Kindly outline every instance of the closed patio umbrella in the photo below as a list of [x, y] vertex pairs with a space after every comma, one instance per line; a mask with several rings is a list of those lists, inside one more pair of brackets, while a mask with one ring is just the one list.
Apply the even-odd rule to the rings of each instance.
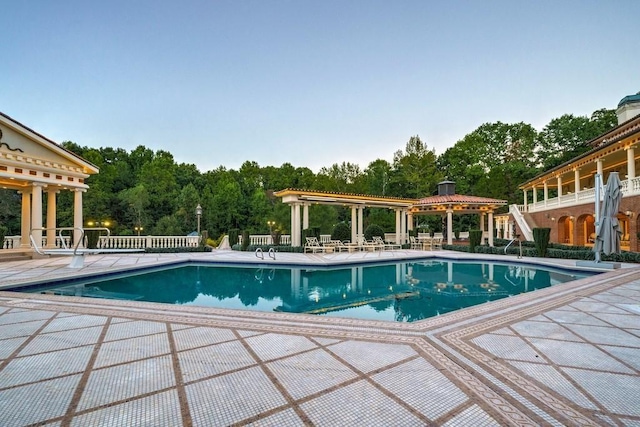
[[614, 253], [620, 253], [620, 239], [621, 233], [620, 226], [617, 215], [622, 196], [621, 183], [617, 172], [610, 172], [604, 191], [602, 206], [600, 214], [599, 223], [596, 230], [597, 235], [594, 247], [594, 252], [596, 252], [596, 260], [599, 260], [599, 254], [603, 253], [608, 255]]

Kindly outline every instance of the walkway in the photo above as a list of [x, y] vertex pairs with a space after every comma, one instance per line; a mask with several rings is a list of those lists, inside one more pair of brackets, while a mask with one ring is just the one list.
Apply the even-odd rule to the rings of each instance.
[[[155, 304], [0, 292], [0, 425], [5, 426], [43, 425], [50, 426], [122, 425], [163, 426], [224, 426], [228, 425], [293, 426], [551, 425], [640, 425], [640, 269], [628, 268], [467, 309], [416, 323], [402, 324], [275, 313], [263, 313]], [[153, 255], [145, 254], [90, 256], [82, 272], [113, 271], [134, 266], [169, 263], [184, 259], [256, 260], [252, 253], [220, 252], [211, 254]], [[79, 273], [67, 268], [68, 258], [0, 263], [1, 286]], [[279, 262], [289, 263], [304, 260], [314, 263], [346, 262], [375, 257], [425, 256], [417, 250], [380, 253], [316, 255], [278, 254]], [[460, 254], [441, 252], [454, 258]]]

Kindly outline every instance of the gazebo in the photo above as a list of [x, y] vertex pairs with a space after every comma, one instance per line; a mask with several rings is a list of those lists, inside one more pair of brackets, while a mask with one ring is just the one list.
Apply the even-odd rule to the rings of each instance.
[[447, 244], [452, 245], [453, 223], [452, 218], [454, 214], [479, 214], [481, 219], [480, 224], [481, 229], [484, 233], [485, 215], [488, 215], [488, 240], [489, 246], [493, 246], [493, 234], [494, 224], [493, 215], [496, 209], [507, 205], [507, 201], [504, 200], [474, 196], [455, 194], [455, 183], [451, 181], [444, 181], [438, 184], [438, 195], [426, 197], [419, 200], [411, 206], [410, 212], [414, 215], [437, 215], [446, 216]]

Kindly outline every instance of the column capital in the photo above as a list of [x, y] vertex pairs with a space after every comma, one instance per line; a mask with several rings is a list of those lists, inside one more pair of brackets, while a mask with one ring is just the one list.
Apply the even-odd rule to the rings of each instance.
[[44, 188], [48, 187], [48, 185], [44, 183], [38, 182], [33, 182], [31, 183], [32, 187], [40, 187]]
[[83, 193], [87, 191], [87, 189], [83, 188], [73, 188], [71, 189], [70, 190], [70, 191], [75, 192], [81, 192]]

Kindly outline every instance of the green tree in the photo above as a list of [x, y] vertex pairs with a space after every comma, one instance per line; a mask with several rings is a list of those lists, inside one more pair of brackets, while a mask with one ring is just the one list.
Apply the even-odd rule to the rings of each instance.
[[407, 143], [404, 152], [400, 150], [394, 154], [393, 167], [394, 170], [390, 177], [389, 183], [391, 190], [390, 194], [398, 197], [419, 198], [432, 194], [436, 187], [437, 183], [441, 181], [443, 177], [441, 172], [437, 169], [437, 158], [435, 154], [435, 150], [428, 149], [427, 144], [422, 142], [419, 136], [411, 136]]

